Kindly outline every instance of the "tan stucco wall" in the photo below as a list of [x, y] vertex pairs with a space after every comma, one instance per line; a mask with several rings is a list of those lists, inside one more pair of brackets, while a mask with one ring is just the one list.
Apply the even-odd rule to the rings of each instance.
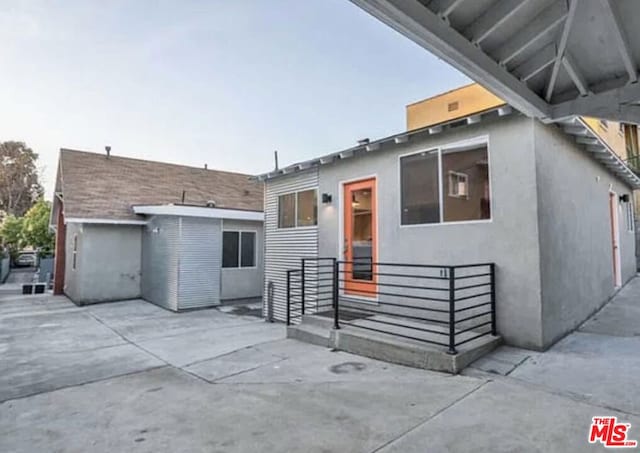
[[[497, 107], [505, 104], [505, 101], [496, 96], [478, 84], [474, 83], [442, 94], [437, 96], [414, 103], [406, 106], [406, 112], [407, 130], [412, 130], [468, 116], [479, 112]], [[457, 109], [449, 111], [449, 106], [457, 101]]]

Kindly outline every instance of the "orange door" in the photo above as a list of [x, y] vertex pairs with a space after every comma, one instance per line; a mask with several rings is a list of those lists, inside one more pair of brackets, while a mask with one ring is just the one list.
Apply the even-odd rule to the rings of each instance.
[[375, 297], [377, 277], [374, 264], [377, 260], [377, 242], [376, 179], [368, 179], [361, 181], [344, 184], [344, 251], [343, 255], [345, 262], [343, 273], [345, 293], [354, 294], [370, 297]]

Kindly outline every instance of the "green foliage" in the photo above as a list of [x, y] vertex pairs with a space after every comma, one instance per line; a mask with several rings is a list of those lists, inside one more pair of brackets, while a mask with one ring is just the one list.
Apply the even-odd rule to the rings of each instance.
[[8, 214], [20, 217], [42, 196], [43, 190], [39, 183], [36, 165], [38, 155], [23, 142], [8, 141], [0, 143], [0, 209]]
[[4, 246], [7, 247], [10, 253], [14, 257], [21, 249], [25, 243], [23, 235], [23, 219], [8, 214], [4, 219], [3, 223], [0, 226], [0, 237]]
[[49, 224], [51, 209], [51, 203], [40, 198], [26, 213], [23, 220], [22, 230], [22, 234], [25, 244], [32, 246], [40, 251], [40, 256], [50, 256], [54, 248], [54, 234], [49, 229]]

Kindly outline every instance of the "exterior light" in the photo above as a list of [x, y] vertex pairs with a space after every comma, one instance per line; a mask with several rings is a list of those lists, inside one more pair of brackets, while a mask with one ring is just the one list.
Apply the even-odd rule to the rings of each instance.
[[325, 204], [330, 204], [332, 201], [332, 195], [328, 193], [323, 193], [322, 196], [322, 203]]

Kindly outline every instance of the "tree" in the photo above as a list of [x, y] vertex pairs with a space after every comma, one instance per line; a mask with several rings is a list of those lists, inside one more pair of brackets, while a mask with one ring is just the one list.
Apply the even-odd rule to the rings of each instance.
[[8, 214], [4, 219], [3, 223], [0, 226], [0, 237], [4, 246], [8, 248], [13, 258], [24, 245], [23, 230], [23, 219]]
[[38, 181], [36, 163], [39, 155], [29, 148], [23, 142], [7, 141], [0, 143], [0, 209], [11, 215], [20, 217], [42, 196], [43, 190]]
[[47, 256], [51, 255], [54, 248], [54, 236], [49, 228], [49, 224], [51, 209], [51, 203], [40, 198], [29, 210], [24, 217], [22, 227], [22, 236], [24, 243], [38, 249], [41, 256]]

